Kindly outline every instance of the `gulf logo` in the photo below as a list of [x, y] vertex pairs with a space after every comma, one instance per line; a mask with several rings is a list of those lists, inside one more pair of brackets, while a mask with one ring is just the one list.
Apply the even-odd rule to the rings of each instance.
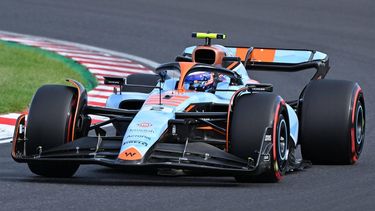
[[152, 124], [148, 122], [141, 122], [136, 125], [142, 128], [147, 128], [152, 126]]

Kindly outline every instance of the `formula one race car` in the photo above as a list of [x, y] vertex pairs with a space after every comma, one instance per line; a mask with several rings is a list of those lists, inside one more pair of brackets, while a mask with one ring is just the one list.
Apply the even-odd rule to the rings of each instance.
[[[284, 174], [301, 166], [301, 162], [295, 158], [295, 148], [300, 145], [303, 159], [320, 164], [352, 164], [356, 162], [363, 148], [365, 131], [365, 106], [363, 92], [356, 82], [323, 79], [329, 70], [328, 55], [314, 50], [281, 49], [248, 47], [228, 47], [211, 44], [211, 39], [225, 39], [225, 34], [205, 33], [193, 33], [193, 37], [205, 39], [205, 44], [186, 48], [181, 56], [177, 56], [176, 62], [160, 65], [155, 71], [155, 75], [136, 74], [123, 78], [106, 77], [104, 83], [114, 85], [114, 94], [108, 98], [106, 108], [87, 106], [87, 95], [83, 86], [75, 81], [69, 80], [74, 86], [54, 85], [46, 85], [39, 88], [33, 98], [27, 120], [24, 114], [19, 118], [15, 129], [12, 150], [12, 156], [15, 161], [27, 163], [31, 171], [36, 174], [49, 177], [71, 177], [81, 164], [98, 164], [111, 167], [151, 171], [174, 170], [181, 172], [196, 172], [201, 175], [234, 176], [238, 182], [262, 181], [278, 182]], [[279, 95], [272, 93], [274, 87], [270, 84], [260, 83], [250, 78], [247, 71], [264, 71], [293, 72], [308, 69], [315, 69], [316, 73], [302, 91], [298, 100], [286, 101]], [[92, 125], [90, 115], [99, 115], [109, 119]], [[109, 136], [104, 126], [114, 126], [116, 132]]]

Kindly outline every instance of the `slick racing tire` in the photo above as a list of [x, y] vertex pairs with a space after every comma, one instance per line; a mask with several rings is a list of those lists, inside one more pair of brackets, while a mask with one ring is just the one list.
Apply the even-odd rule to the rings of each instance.
[[306, 87], [302, 95], [302, 103], [300, 113], [300, 141], [303, 158], [317, 164], [352, 164], [356, 162], [361, 154], [364, 142], [365, 132], [365, 104], [362, 90], [358, 84], [350, 81], [328, 80], [311, 81]]
[[[160, 78], [159, 76], [154, 74], [150, 74], [136, 73], [137, 74], [132, 74], [130, 75], [126, 78], [127, 84], [141, 85], [152, 86], [156, 86]], [[140, 87], [124, 86], [122, 90], [122, 91], [127, 92], [134, 92], [149, 93], [155, 88], [147, 87]]]
[[[73, 126], [72, 125], [76, 104], [77, 90], [72, 87], [60, 85], [45, 85], [39, 88], [33, 98], [29, 111], [26, 132], [26, 136], [27, 140], [26, 145], [26, 153], [28, 156], [37, 155], [42, 152], [70, 141]], [[77, 171], [79, 164], [66, 163], [56, 162], [29, 162], [28, 165], [32, 172], [38, 175], [50, 177], [70, 177]]]
[[287, 111], [285, 104], [281, 97], [277, 95], [269, 93], [259, 93], [257, 94], [246, 94], [239, 97], [234, 104], [230, 120], [229, 135], [229, 151], [230, 153], [246, 160], [250, 158], [254, 159], [254, 164], [256, 164], [260, 151], [262, 147], [266, 131], [270, 131], [272, 135], [272, 140], [268, 140], [268, 147], [267, 152], [270, 158], [265, 165], [257, 166], [257, 174], [235, 176], [235, 179], [239, 182], [278, 182], [286, 172], [288, 165], [288, 154], [292, 141], [289, 137], [289, 126]]

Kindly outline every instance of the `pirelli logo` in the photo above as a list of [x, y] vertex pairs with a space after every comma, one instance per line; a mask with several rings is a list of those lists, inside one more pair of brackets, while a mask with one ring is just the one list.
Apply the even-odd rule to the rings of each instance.
[[142, 159], [142, 155], [141, 154], [136, 148], [132, 147], [124, 151], [119, 154], [118, 158], [122, 160], [138, 160]]

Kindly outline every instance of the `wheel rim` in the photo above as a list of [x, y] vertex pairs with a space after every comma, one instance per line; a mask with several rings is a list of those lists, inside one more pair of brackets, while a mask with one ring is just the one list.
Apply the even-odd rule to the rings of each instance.
[[361, 104], [359, 104], [357, 110], [356, 114], [355, 129], [356, 138], [357, 152], [360, 152], [361, 148], [361, 146], [363, 143], [365, 127], [364, 112], [363, 108]]
[[278, 135], [277, 139], [278, 143], [277, 142], [278, 149], [278, 153], [280, 161], [284, 161], [287, 160], [288, 154], [288, 133], [286, 121], [283, 119], [281, 119], [278, 126], [279, 130], [278, 131]]

